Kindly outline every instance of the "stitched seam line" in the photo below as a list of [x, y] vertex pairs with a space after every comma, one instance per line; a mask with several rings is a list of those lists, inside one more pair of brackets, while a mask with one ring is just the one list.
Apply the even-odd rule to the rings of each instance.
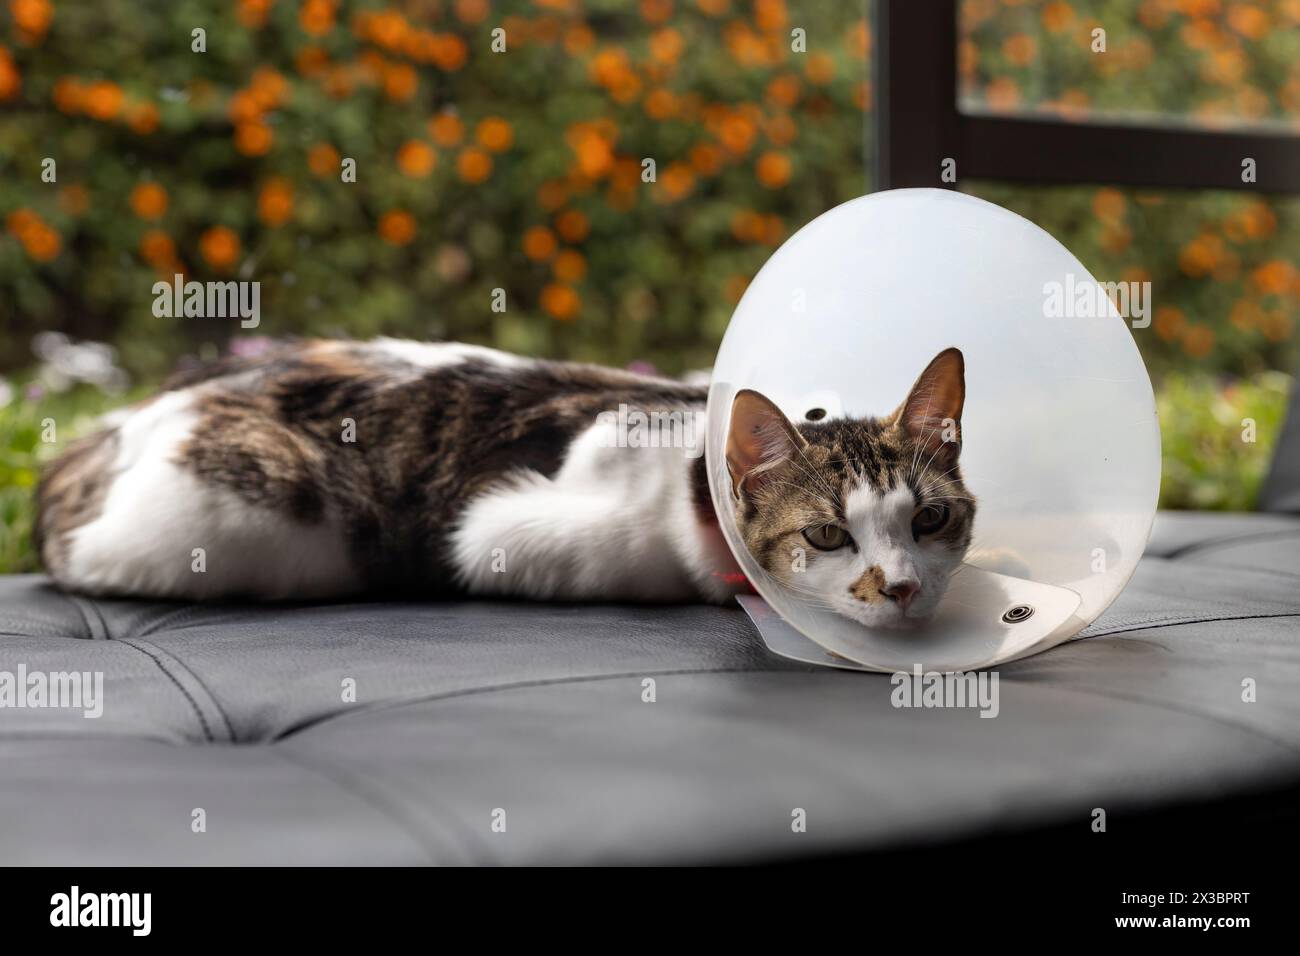
[[128, 642], [140, 649], [144, 649], [140, 646], [151, 648], [159, 657], [170, 661], [177, 667], [184, 671], [203, 691], [225, 725], [231, 743], [239, 742], [231, 720], [215, 695], [200, 676], [177, 657], [164, 649], [150, 642], [137, 637], [123, 642]]
[[1240, 615], [1223, 617], [1181, 618], [1170, 618], [1151, 621], [1133, 626], [1078, 635], [1078, 640], [1082, 640], [1168, 626], [1180, 626], [1192, 624], [1246, 620], [1283, 618], [1300, 616], [1300, 612], [1281, 612]]
[[650, 670], [529, 680], [455, 690], [383, 702], [331, 713], [301, 721], [271, 739], [278, 742], [333, 719], [364, 713], [373, 713], [423, 703], [516, 689], [634, 678], [702, 674], [741, 673], [784, 673], [788, 672], [811, 673], [826, 669], [813, 665], [769, 668], [749, 667], [690, 668], [654, 671]]
[[130, 639], [119, 639], [117, 642], [132, 647], [152, 660], [155, 664], [177, 688], [189, 703], [195, 714], [200, 724], [207, 742], [215, 742], [215, 738], [203, 713], [197, 702], [191, 694], [167, 667], [160, 658], [143, 647], [139, 646]]
[[360, 801], [393, 823], [417, 845], [429, 863], [435, 865], [439, 862], [439, 847], [428, 839], [423, 826], [413, 819], [397, 804], [392, 804], [381, 795], [376, 794], [359, 785], [356, 778], [345, 771], [340, 774], [338, 766], [333, 764], [323, 766], [299, 753], [292, 753], [280, 747], [267, 747], [281, 759], [321, 778]]

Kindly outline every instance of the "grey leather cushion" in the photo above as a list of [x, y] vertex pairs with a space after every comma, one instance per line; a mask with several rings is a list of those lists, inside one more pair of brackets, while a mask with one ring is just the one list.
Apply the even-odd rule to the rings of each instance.
[[[1000, 715], [982, 720], [975, 711], [893, 709], [889, 677], [800, 666], [769, 655], [740, 610], [700, 606], [583, 606], [485, 602], [274, 607], [177, 605], [84, 599], [60, 594], [39, 576], [0, 577], [0, 671], [104, 671], [104, 716], [49, 709], [0, 709], [0, 864], [181, 864], [740, 862], [903, 847], [997, 831], [1088, 821], [1095, 806], [1117, 815], [1198, 799], [1259, 793], [1300, 779], [1300, 516], [1162, 514], [1135, 579], [1114, 606], [1074, 642], [1000, 669]], [[1257, 703], [1242, 702], [1243, 679], [1257, 681]], [[793, 808], [807, 811], [807, 832], [792, 832]], [[643, 702], [643, 679], [655, 679], [656, 702]], [[196, 807], [206, 814], [206, 833], [190, 827]], [[346, 679], [355, 681], [357, 702], [343, 701]], [[505, 833], [491, 827], [497, 809], [505, 810]]]

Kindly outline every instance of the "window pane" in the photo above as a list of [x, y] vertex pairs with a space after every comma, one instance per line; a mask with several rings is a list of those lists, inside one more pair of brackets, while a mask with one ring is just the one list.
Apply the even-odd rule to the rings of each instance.
[[959, 5], [959, 106], [964, 112], [1036, 116], [1073, 121], [1161, 123], [1219, 128], [1238, 126], [1300, 131], [1300, 0], [1110, 0], [1090, 4], [1051, 0], [963, 0]]

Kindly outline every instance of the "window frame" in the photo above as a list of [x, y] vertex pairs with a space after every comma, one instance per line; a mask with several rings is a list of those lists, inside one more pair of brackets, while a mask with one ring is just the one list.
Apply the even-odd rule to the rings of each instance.
[[[957, 180], [974, 179], [1037, 184], [1103, 183], [1139, 187], [1247, 190], [1262, 193], [1300, 193], [1300, 135], [1265, 132], [1205, 130], [1137, 124], [1113, 124], [967, 114], [959, 111], [957, 100], [957, 0], [876, 0], [873, 20], [876, 43], [875, 177], [877, 189], [923, 186], [957, 188], [957, 184], [940, 181], [942, 160], [955, 159]], [[1256, 181], [1242, 182], [1242, 161], [1248, 157], [1256, 160]]]

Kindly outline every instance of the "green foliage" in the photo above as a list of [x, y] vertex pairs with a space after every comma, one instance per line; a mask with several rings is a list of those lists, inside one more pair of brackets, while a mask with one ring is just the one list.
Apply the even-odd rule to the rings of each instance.
[[[1161, 507], [1175, 509], [1198, 509], [1244, 511], [1253, 510], [1281, 430], [1289, 391], [1294, 384], [1290, 377], [1274, 371], [1226, 384], [1208, 375], [1176, 373], [1167, 375], [1156, 397], [1162, 436], [1162, 472]], [[1253, 441], [1249, 427], [1253, 422]]]
[[[40, 564], [31, 542], [34, 514], [34, 496], [41, 466], [67, 447], [75, 438], [93, 431], [98, 416], [122, 402], [125, 397], [109, 395], [90, 385], [80, 385], [61, 393], [41, 393], [35, 398], [20, 397], [0, 408], [0, 573], [35, 571]], [[24, 392], [26, 388], [20, 385], [14, 391]]]

